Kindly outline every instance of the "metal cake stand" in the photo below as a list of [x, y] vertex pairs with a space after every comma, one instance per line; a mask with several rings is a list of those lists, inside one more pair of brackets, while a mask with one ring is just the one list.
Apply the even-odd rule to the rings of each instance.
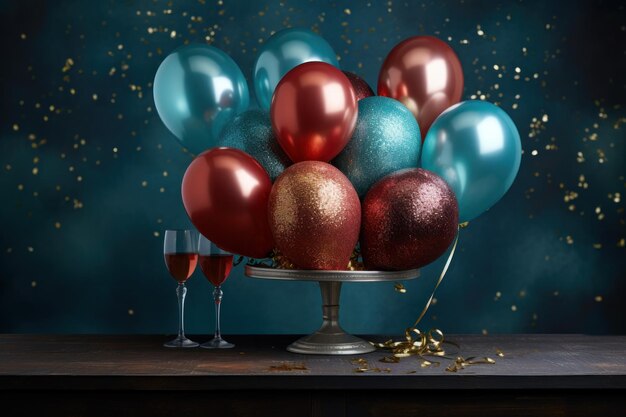
[[288, 346], [287, 351], [303, 354], [338, 355], [348, 355], [369, 353], [375, 350], [374, 346], [368, 342], [345, 332], [341, 327], [339, 323], [340, 291], [343, 282], [381, 282], [388, 281], [392, 282], [413, 279], [419, 277], [419, 269], [400, 271], [337, 271], [277, 269], [268, 267], [246, 265], [245, 270], [245, 275], [253, 278], [298, 281], [318, 281], [321, 289], [323, 322], [321, 326], [315, 333], [301, 338]]

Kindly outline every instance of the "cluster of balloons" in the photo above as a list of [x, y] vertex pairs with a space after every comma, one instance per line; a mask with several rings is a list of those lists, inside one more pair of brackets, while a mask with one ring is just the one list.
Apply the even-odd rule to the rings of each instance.
[[359, 239], [366, 268], [396, 270], [420, 267], [439, 257], [453, 241], [459, 222], [469, 221], [490, 208], [508, 191], [516, 175], [521, 161], [521, 137], [509, 116], [497, 106], [483, 101], [462, 101], [463, 71], [457, 55], [445, 42], [430, 36], [412, 37], [395, 46], [385, 59], [379, 75], [377, 95], [360, 76], [340, 70], [335, 52], [325, 40], [306, 29], [289, 29], [274, 34], [261, 48], [254, 66], [254, 88], [260, 109], [248, 109], [249, 93], [244, 76], [233, 60], [217, 48], [203, 45], [186, 46], [169, 55], [158, 69], [154, 84], [156, 108], [165, 125], [191, 152], [200, 153], [187, 168], [182, 185], [183, 206], [199, 231], [225, 250], [260, 259], [276, 249], [300, 269], [345, 269]]

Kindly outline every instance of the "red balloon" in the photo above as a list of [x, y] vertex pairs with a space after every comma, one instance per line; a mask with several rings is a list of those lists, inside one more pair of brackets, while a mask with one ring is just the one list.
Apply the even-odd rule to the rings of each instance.
[[343, 71], [343, 72], [349, 80], [353, 87], [356, 96], [357, 102], [363, 98], [370, 97], [375, 95], [371, 88], [364, 79], [353, 73], [347, 71]]
[[292, 161], [318, 160], [328, 162], [340, 153], [350, 139], [356, 123], [358, 107], [354, 90], [348, 78], [337, 68], [324, 62], [307, 62], [294, 68], [283, 77], [275, 89], [271, 105], [271, 120], [279, 143]]
[[234, 253], [256, 258], [266, 257], [273, 247], [273, 241], [269, 227], [267, 207], [272, 184], [268, 175], [261, 165], [249, 155], [237, 149], [221, 147], [208, 150], [195, 158], [186, 170], [182, 183], [182, 196], [184, 207], [191, 221], [201, 234], [224, 250]]
[[387, 56], [380, 71], [378, 82], [378, 95], [394, 98], [402, 102], [415, 116], [419, 125], [423, 140], [433, 122], [444, 110], [460, 101], [463, 89], [464, 79], [461, 63], [452, 48], [446, 43], [434, 37], [426, 36], [418, 36], [407, 39], [395, 46]]
[[361, 237], [361, 248], [365, 265], [368, 269], [379, 270], [404, 270], [418, 268], [433, 261], [443, 254], [455, 237], [458, 226], [458, 205], [454, 193], [444, 180], [432, 172], [417, 168], [398, 171], [383, 178], [370, 189], [363, 203], [363, 221]]
[[291, 166], [282, 173], [275, 182], [271, 192], [269, 206], [269, 220], [277, 250], [299, 269], [331, 270], [345, 270], [358, 240], [361, 221], [361, 208], [359, 198], [348, 178], [332, 165], [317, 161], [304, 161]]

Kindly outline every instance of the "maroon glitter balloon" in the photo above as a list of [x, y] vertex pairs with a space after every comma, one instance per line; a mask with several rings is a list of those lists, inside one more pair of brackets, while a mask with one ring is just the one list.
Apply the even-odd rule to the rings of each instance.
[[455, 237], [458, 226], [458, 206], [454, 193], [444, 180], [432, 172], [420, 168], [397, 171], [385, 177], [375, 184], [367, 194], [362, 207], [363, 213], [361, 239], [362, 254], [366, 268], [370, 270], [403, 270], [421, 267], [435, 260], [445, 252]]
[[347, 269], [350, 258], [358, 239], [361, 221], [361, 207], [358, 195], [347, 177], [332, 165], [318, 161], [304, 161], [287, 168], [276, 180], [271, 191], [269, 201], [269, 218], [270, 228], [275, 239], [276, 249], [299, 269], [339, 270]]
[[363, 98], [370, 97], [375, 95], [373, 91], [366, 81], [357, 75], [353, 73], [346, 71], [342, 71], [346, 76], [352, 85], [353, 89], [354, 89], [357, 102]]

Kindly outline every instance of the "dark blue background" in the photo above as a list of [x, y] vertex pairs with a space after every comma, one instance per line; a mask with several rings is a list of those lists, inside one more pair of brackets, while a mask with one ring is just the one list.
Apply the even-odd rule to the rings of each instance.
[[[173, 332], [176, 326], [175, 285], [165, 270], [162, 257], [163, 229], [190, 226], [180, 200], [180, 180], [192, 156], [185, 154], [155, 114], [150, 83], [160, 62], [170, 51], [189, 41], [208, 42], [232, 55], [250, 82], [255, 53], [269, 34], [288, 26], [304, 26], [320, 33], [334, 46], [343, 69], [360, 73], [374, 87], [382, 59], [397, 42], [412, 35], [431, 34], [448, 41], [462, 60], [466, 80], [464, 96], [495, 101], [512, 116], [521, 133], [524, 153], [518, 178], [504, 199], [462, 232], [459, 250], [423, 326], [437, 326], [447, 332], [597, 332], [622, 333], [626, 330], [625, 274], [624, 84], [626, 24], [623, 5], [604, 2], [459, 2], [435, 1], [417, 2], [177, 1], [3, 1], [0, 6], [2, 33], [0, 156], [0, 332]], [[314, 284], [260, 281], [244, 278], [240, 266], [224, 287], [223, 328], [226, 333], [311, 332], [320, 321], [319, 293]], [[353, 284], [344, 286], [343, 321], [348, 331], [366, 333], [400, 333], [419, 313], [443, 264], [443, 259], [424, 269], [421, 279], [407, 283], [407, 294], [396, 293], [391, 284]], [[197, 273], [189, 282], [187, 313], [188, 332], [210, 333], [213, 329], [210, 285]]]

